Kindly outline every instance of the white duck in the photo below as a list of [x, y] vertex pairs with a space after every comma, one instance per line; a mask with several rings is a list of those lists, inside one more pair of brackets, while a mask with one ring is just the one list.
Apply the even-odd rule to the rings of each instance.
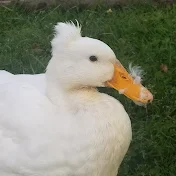
[[150, 92], [139, 83], [135, 82], [122, 66], [109, 46], [98, 40], [86, 37], [81, 37], [80, 31], [80, 27], [70, 23], [58, 23], [55, 28], [55, 36], [52, 42], [52, 57], [47, 68], [46, 74], [34, 75], [16, 75], [3, 71], [0, 72], [0, 175], [3, 176], [116, 176], [119, 166], [123, 159], [129, 146], [132, 136], [130, 119], [120, 102], [112, 97], [97, 91], [96, 87], [104, 86], [108, 85], [118, 90], [122, 90], [125, 95], [135, 101], [145, 103], [152, 100], [152, 96]]

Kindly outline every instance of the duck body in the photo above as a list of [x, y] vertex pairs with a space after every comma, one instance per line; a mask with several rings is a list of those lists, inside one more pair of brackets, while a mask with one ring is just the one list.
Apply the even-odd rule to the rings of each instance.
[[111, 86], [136, 102], [146, 103], [153, 100], [152, 94], [144, 87], [140, 83], [135, 81], [116, 58], [115, 54], [110, 47], [101, 41], [86, 37], [82, 37], [80, 26], [72, 23], [58, 23], [55, 27], [55, 35], [51, 43], [52, 47], [52, 56], [46, 69], [46, 73], [34, 75], [14, 75], [5, 71], [0, 71], [0, 175], [5, 176], [116, 176], [120, 165], [128, 149], [132, 136], [131, 127], [131, 123], [128, 115], [119, 101], [108, 95], [98, 92], [96, 87], [100, 87]]
[[0, 175], [7, 176], [85, 176], [116, 176], [118, 168], [130, 144], [132, 132], [130, 120], [122, 105], [114, 98], [99, 92], [93, 88], [83, 88], [75, 90], [71, 92], [65, 92], [62, 90], [57, 89], [57, 101], [52, 100], [46, 93], [45, 80], [45, 74], [37, 75], [13, 75], [7, 72], [0, 72], [0, 78], [6, 78], [0, 84], [0, 152]]

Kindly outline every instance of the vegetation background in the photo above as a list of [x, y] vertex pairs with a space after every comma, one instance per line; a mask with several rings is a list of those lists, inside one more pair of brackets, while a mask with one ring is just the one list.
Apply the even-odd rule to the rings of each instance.
[[34, 74], [44, 72], [47, 64], [51, 57], [50, 48], [51, 50], [50, 42], [53, 36], [53, 26], [59, 21], [77, 20], [82, 24], [83, 35], [85, 35], [99, 39], [108, 44], [115, 52], [120, 61], [127, 67], [131, 62], [135, 65], [140, 65], [145, 73], [143, 84], [149, 88], [154, 95], [154, 102], [146, 108], [139, 107], [123, 96], [111, 89], [102, 89], [100, 90], [113, 96], [121, 101], [131, 118], [133, 131], [133, 140], [129, 150], [120, 168], [119, 176], [176, 176], [176, 6], [171, 3], [166, 3], [162, 5], [133, 5], [119, 6], [108, 8], [106, 6], [100, 5], [89, 7], [84, 7], [76, 6], [67, 8], [63, 8], [58, 5], [49, 7], [41, 6], [39, 10], [17, 5], [7, 5], [1, 4], [0, 9], [0, 69], [4, 69], [15, 74], [24, 73]]

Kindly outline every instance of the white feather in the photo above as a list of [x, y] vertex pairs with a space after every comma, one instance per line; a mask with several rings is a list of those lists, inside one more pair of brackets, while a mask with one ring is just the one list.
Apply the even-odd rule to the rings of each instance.
[[126, 87], [125, 89], [121, 89], [119, 90], [119, 94], [124, 94], [125, 90], [126, 92]]
[[146, 103], [142, 103], [137, 101], [133, 101], [136, 105], [145, 107], [146, 109], [147, 104]]
[[130, 63], [129, 66], [129, 70], [130, 74], [133, 78], [135, 83], [141, 83], [142, 82], [143, 72], [143, 71], [140, 66], [132, 66], [132, 63]]
[[54, 47], [56, 41], [56, 43], [58, 42], [69, 43], [80, 38], [81, 36], [81, 27], [78, 22], [79, 21], [75, 21], [77, 22], [76, 26], [72, 21], [70, 22], [65, 23], [59, 22], [55, 27], [55, 34], [54, 38], [52, 42], [52, 46]]

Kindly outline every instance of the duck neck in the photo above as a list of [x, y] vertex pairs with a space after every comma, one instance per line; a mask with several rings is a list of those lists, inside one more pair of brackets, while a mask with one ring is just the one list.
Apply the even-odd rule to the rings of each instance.
[[[87, 102], [94, 101], [95, 99], [99, 94], [99, 93], [96, 88], [90, 87], [83, 87], [68, 89], [64, 89], [58, 85], [57, 85], [56, 81], [48, 81], [48, 83], [46, 87], [46, 93], [48, 97], [52, 102], [54, 104], [58, 106], [71, 104]], [[62, 101], [62, 105], [61, 103]]]

